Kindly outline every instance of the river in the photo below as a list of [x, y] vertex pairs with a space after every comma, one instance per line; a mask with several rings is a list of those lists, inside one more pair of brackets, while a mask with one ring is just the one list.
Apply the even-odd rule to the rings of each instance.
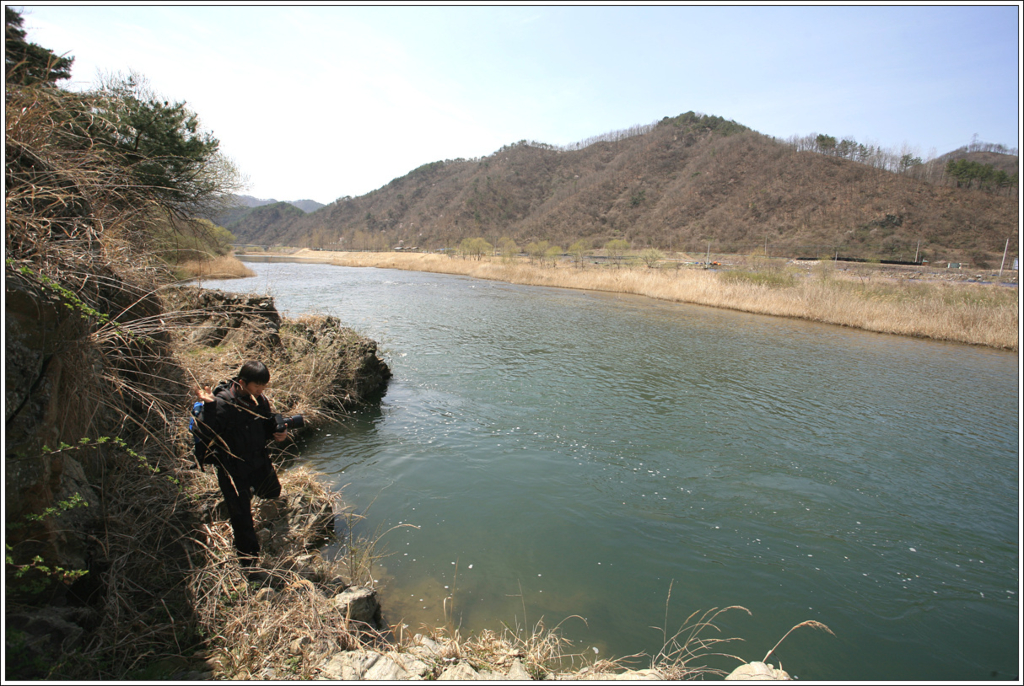
[[[389, 554], [378, 571], [388, 621], [405, 623], [411, 632], [446, 623], [445, 597], [462, 632], [559, 624], [576, 651], [605, 658], [657, 652], [693, 612], [735, 605], [707, 636], [743, 638], [723, 648], [747, 660], [760, 660], [790, 628], [807, 619], [825, 623], [836, 635], [804, 627], [791, 634], [768, 660], [805, 680], [936, 680], [1017, 679], [1019, 667], [1019, 370], [1017, 354], [627, 296], [513, 285], [447, 275], [311, 264], [250, 262], [256, 278], [203, 283], [208, 287], [273, 295], [283, 315], [330, 314], [378, 342], [395, 375], [381, 404], [304, 439], [301, 459], [319, 468], [365, 518], [359, 530], [369, 535], [403, 524], [381, 538]], [[729, 670], [738, 662], [714, 657], [710, 663]]]

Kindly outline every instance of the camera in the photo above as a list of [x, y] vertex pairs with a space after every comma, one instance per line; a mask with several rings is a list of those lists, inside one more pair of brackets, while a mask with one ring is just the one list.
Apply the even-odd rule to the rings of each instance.
[[288, 429], [296, 429], [304, 427], [305, 423], [302, 415], [296, 415], [289, 417], [285, 417], [280, 414], [275, 414], [273, 418], [275, 423], [275, 429], [274, 433], [281, 433]]

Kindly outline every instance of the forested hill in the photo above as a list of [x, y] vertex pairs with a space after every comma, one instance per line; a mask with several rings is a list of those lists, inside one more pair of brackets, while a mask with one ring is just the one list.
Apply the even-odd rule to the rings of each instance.
[[281, 202], [271, 199], [260, 199], [245, 195], [232, 195], [233, 202], [229, 209], [212, 214], [208, 218], [223, 226], [231, 225], [239, 222], [252, 212], [259, 210], [258, 219], [250, 219], [246, 220], [247, 225], [251, 226], [256, 223], [265, 222], [266, 218], [264, 211], [258, 209], [268, 206], [285, 205], [289, 207], [278, 207], [277, 212], [289, 212], [294, 215], [298, 216], [296, 212], [290, 211], [296, 208], [303, 213], [312, 212], [325, 206], [321, 203], [309, 199]]
[[[930, 259], [962, 259], [978, 264], [999, 259], [1008, 238], [1016, 236], [1018, 209], [1016, 182], [979, 189], [946, 176], [942, 170], [906, 156], [892, 164], [871, 164], [839, 156], [836, 145], [815, 153], [792, 141], [776, 140], [727, 119], [690, 113], [561, 148], [525, 141], [506, 146], [486, 158], [428, 163], [362, 197], [345, 197], [312, 213], [287, 212], [276, 206], [261, 207], [228, 226], [240, 243], [353, 250], [390, 248], [399, 245], [423, 250], [453, 247], [466, 238], [482, 237], [495, 246], [507, 236], [521, 245], [542, 239], [565, 247], [581, 238], [597, 249], [612, 239], [626, 239], [635, 248], [650, 246], [671, 250], [737, 252], [800, 256], [833, 254], [870, 259], [913, 259], [918, 249]], [[986, 153], [1010, 160], [1016, 168], [1016, 156]]]

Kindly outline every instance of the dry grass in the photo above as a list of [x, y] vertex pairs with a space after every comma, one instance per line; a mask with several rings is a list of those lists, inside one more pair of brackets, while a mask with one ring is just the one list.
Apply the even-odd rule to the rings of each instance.
[[[282, 320], [276, 328], [257, 312], [247, 316], [240, 312], [233, 312], [235, 326], [219, 345], [212, 347], [191, 345], [187, 336], [175, 335], [174, 342], [177, 357], [191, 382], [189, 390], [197, 385], [212, 386], [235, 377], [242, 362], [248, 359], [259, 359], [266, 363], [271, 372], [271, 381], [266, 393], [274, 410], [286, 415], [301, 414], [308, 425], [314, 426], [344, 419], [350, 407], [364, 401], [359, 395], [361, 359], [370, 352], [371, 343], [353, 330], [341, 326], [336, 319], [317, 314]], [[188, 293], [179, 292], [172, 299], [177, 307], [163, 318], [178, 333], [195, 332], [204, 328], [216, 329], [225, 325], [222, 321], [195, 322], [211, 313], [201, 311], [196, 304], [188, 302]]]
[[[462, 659], [479, 671], [492, 672], [507, 672], [514, 660], [519, 660], [528, 673], [535, 679], [553, 678], [557, 675], [570, 673], [592, 666], [585, 654], [569, 652], [573, 643], [562, 634], [562, 624], [574, 619], [586, 623], [582, 617], [570, 616], [552, 628], [546, 627], [543, 616], [532, 625], [528, 624], [525, 600], [521, 586], [519, 596], [523, 601], [523, 614], [522, 625], [517, 619], [512, 626], [503, 623], [502, 631], [483, 630], [479, 634], [463, 636], [460, 625], [456, 618], [456, 588], [458, 573], [457, 568], [451, 591], [444, 601], [445, 627], [422, 627], [438, 646], [439, 670], [447, 663]], [[401, 636], [400, 626], [394, 633]]]
[[190, 279], [212, 279], [245, 278], [255, 276], [255, 273], [233, 255], [227, 255], [204, 260], [191, 260], [180, 263], [177, 267], [183, 278]]
[[463, 660], [479, 672], [507, 673], [516, 659], [534, 679], [541, 680], [575, 672], [571, 664], [586, 665], [586, 656], [567, 653], [573, 643], [562, 635], [560, 625], [552, 628], [545, 627], [543, 621], [539, 621], [527, 632], [506, 627], [500, 633], [486, 629], [476, 634], [463, 636], [459, 630], [446, 627], [424, 628], [429, 637], [438, 646], [434, 661], [434, 678], [439, 677], [445, 667]]
[[[216, 678], [249, 679], [278, 678], [311, 679], [324, 657], [382, 640], [378, 634], [350, 621], [343, 611], [331, 602], [334, 594], [361, 581], [345, 564], [345, 560], [332, 561], [322, 558], [316, 548], [322, 540], [323, 514], [333, 526], [335, 510], [340, 504], [336, 493], [328, 492], [314, 471], [300, 466], [281, 473], [283, 498], [318, 504], [322, 513], [308, 517], [300, 527], [283, 533], [280, 523], [263, 517], [267, 511], [277, 514], [277, 506], [270, 501], [257, 503], [254, 510], [257, 532], [271, 531], [270, 542], [265, 541], [258, 568], [266, 573], [266, 578], [258, 582], [251, 581], [235, 559], [230, 524], [216, 515], [199, 529], [203, 553], [188, 580], [188, 590], [201, 634], [208, 636], [210, 658]], [[215, 479], [211, 473], [206, 477], [205, 504], [209, 510], [219, 498]]]
[[[663, 269], [594, 267], [580, 270], [566, 266], [547, 268], [521, 263], [510, 265], [497, 259], [463, 260], [432, 254], [392, 253], [320, 253], [319, 259], [343, 266], [367, 266], [455, 274], [521, 284], [634, 294], [669, 301], [709, 306], [759, 314], [790, 317], [872, 331], [986, 346], [1014, 351], [1018, 350], [1018, 294], [1016, 289], [973, 283], [921, 282], [839, 272], [824, 264], [812, 270], [756, 271], [749, 277], [702, 269]], [[299, 257], [319, 254], [300, 251]]]
[[[572, 641], [564, 635], [563, 625], [576, 620], [586, 624], [586, 620], [576, 615], [568, 617], [552, 627], [547, 626], [543, 617], [531, 625], [527, 620], [527, 612], [524, 600], [522, 624], [518, 619], [511, 625], [504, 623], [500, 633], [488, 629], [464, 637], [456, 620], [454, 589], [444, 602], [446, 626], [420, 628], [435, 643], [428, 656], [417, 650], [417, 657], [431, 660], [433, 672], [427, 678], [438, 678], [446, 667], [462, 661], [476, 669], [484, 679], [501, 678], [517, 660], [534, 680], [608, 680], [616, 678], [652, 678], [660, 680], [682, 680], [726, 675], [726, 671], [708, 666], [707, 658], [724, 657], [743, 663], [744, 659], [720, 651], [720, 647], [742, 639], [711, 636], [705, 634], [720, 631], [715, 622], [724, 613], [734, 610], [750, 611], [738, 606], [693, 613], [672, 636], [663, 628], [663, 646], [657, 655], [635, 654], [612, 659], [598, 659], [588, 651], [574, 650]], [[392, 628], [395, 651], [415, 650], [418, 636], [409, 639], [406, 625], [400, 624]], [[667, 627], [671, 586], [666, 605], [665, 623]], [[649, 660], [649, 668], [637, 670], [637, 666]], [[790, 630], [783, 639], [800, 626], [811, 625], [806, 621]]]
[[[60, 545], [88, 552], [86, 573], [69, 589], [53, 578], [45, 596], [30, 587], [5, 587], [5, 611], [43, 612], [52, 596], [85, 630], [76, 645], [56, 645], [43, 653], [5, 648], [5, 675], [68, 680], [150, 679], [171, 676], [183, 658], [205, 644], [215, 645], [221, 674], [256, 674], [263, 664], [294, 665], [296, 675], [309, 675], [311, 667], [293, 652], [292, 638], [310, 638], [312, 645], [298, 642], [301, 655], [353, 645], [351, 625], [308, 589], [318, 581], [329, 586], [345, 569], [304, 554], [305, 526], [288, 532], [287, 551], [264, 560], [282, 586], [277, 600], [248, 583], [234, 561], [229, 524], [222, 515], [202, 520], [219, 498], [214, 475], [193, 469], [185, 428], [192, 380], [177, 359], [173, 338], [190, 327], [188, 312], [167, 312], [159, 293], [174, 278], [149, 250], [154, 222], [171, 212], [149, 188], [133, 185], [121, 159], [108, 153], [81, 124], [90, 111], [79, 96], [56, 89], [8, 89], [6, 96], [5, 277], [10, 293], [15, 286], [48, 323], [43, 355], [49, 359], [37, 385], [46, 392], [31, 400], [55, 409], [52, 413], [24, 418], [23, 456], [6, 443], [5, 462], [9, 470], [21, 458], [49, 474], [39, 489], [80, 488], [96, 494], [91, 506], [61, 518], [52, 529]], [[302, 493], [312, 502], [330, 502], [313, 477], [301, 470], [287, 470], [283, 476], [287, 498]], [[24, 547], [38, 542], [7, 537], [10, 559], [20, 565]], [[327, 513], [312, 510], [306, 523], [314, 527]], [[47, 565], [72, 564], [61, 559], [45, 559]], [[69, 521], [83, 511], [86, 515], [73, 528]], [[237, 354], [230, 364], [232, 374], [240, 364]], [[36, 450], [44, 441], [59, 448]], [[79, 494], [58, 492], [53, 499]]]

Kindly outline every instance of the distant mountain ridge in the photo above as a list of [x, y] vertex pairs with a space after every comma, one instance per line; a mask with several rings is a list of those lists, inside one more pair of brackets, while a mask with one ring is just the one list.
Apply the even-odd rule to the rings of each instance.
[[815, 152], [802, 151], [730, 120], [690, 112], [645, 126], [593, 138], [575, 146], [557, 147], [523, 140], [476, 160], [455, 159], [427, 163], [363, 196], [342, 198], [309, 214], [280, 208], [281, 203], [255, 208], [228, 225], [240, 243], [301, 246], [342, 250], [453, 247], [466, 238], [482, 237], [495, 246], [506, 236], [523, 246], [530, 241], [546, 240], [564, 247], [581, 238], [591, 248], [601, 248], [609, 239], [626, 239], [634, 248], [653, 247], [694, 252], [712, 251], [804, 256], [833, 254], [870, 259], [956, 258], [979, 264], [1001, 255], [1007, 238], [1016, 236], [1018, 209], [1015, 188], [998, 193], [953, 187]]
[[246, 195], [234, 195], [229, 207], [211, 218], [214, 222], [229, 229], [241, 221], [257, 208], [281, 204], [287, 205], [304, 213], [314, 212], [326, 205], [316, 201], [307, 199], [281, 202], [273, 199], [261, 199]]
[[[279, 201], [275, 199], [261, 199], [246, 195], [234, 195], [235, 205], [242, 207], [254, 208], [260, 206], [278, 203]], [[283, 201], [307, 213], [316, 211], [326, 205], [310, 199], [303, 199], [292, 201]]]

